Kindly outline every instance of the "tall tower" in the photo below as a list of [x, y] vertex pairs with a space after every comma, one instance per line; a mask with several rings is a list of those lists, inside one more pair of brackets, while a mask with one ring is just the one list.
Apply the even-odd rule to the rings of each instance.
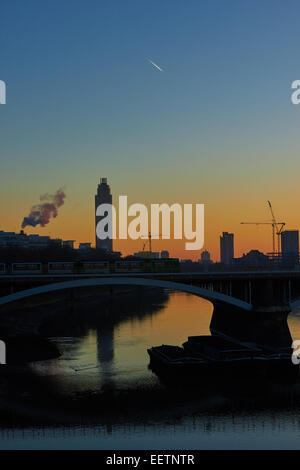
[[220, 236], [220, 251], [221, 263], [227, 264], [228, 265], [233, 263], [234, 253], [234, 234], [226, 232], [223, 232], [222, 236]]
[[[99, 205], [106, 203], [107, 204], [112, 204], [112, 197], [110, 187], [107, 183], [107, 178], [101, 178], [97, 189], [97, 193], [95, 196], [95, 232], [98, 222], [105, 216], [96, 216], [96, 211]], [[112, 252], [112, 239], [108, 238], [104, 240], [100, 240], [96, 234], [96, 248]]]
[[297, 230], [286, 230], [281, 233], [281, 240], [282, 256], [282, 260], [285, 262], [298, 263], [299, 257], [299, 231]]

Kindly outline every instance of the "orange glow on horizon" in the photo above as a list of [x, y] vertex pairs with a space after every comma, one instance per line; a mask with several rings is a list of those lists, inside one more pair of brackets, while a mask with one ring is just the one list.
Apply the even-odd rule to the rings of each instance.
[[[169, 204], [176, 202], [185, 203], [205, 203], [205, 235], [204, 248], [210, 252], [213, 260], [218, 262], [220, 257], [219, 238], [223, 231], [235, 233], [235, 257], [239, 257], [252, 249], [256, 249], [264, 253], [272, 252], [272, 233], [271, 226], [263, 225], [241, 225], [241, 221], [269, 221], [270, 217], [264, 194], [257, 194], [250, 199], [248, 194], [242, 194], [237, 199], [231, 191], [223, 195], [223, 199], [216, 194], [207, 198], [196, 197], [195, 188], [184, 187], [177, 197], [168, 197], [168, 188], [164, 187], [160, 198], [156, 197], [151, 203], [160, 203], [164, 201]], [[90, 242], [95, 245], [94, 199], [89, 190], [80, 189], [80, 194], [68, 190], [65, 204], [59, 210], [58, 217], [54, 219], [45, 227], [26, 227], [25, 233], [36, 233], [66, 240], [75, 240], [77, 245], [81, 242]], [[28, 214], [29, 209], [36, 200], [35, 194], [21, 194], [15, 193], [8, 206], [3, 207], [2, 214], [2, 221], [5, 221], [0, 230], [19, 232], [24, 215]], [[300, 229], [298, 218], [293, 208], [295, 196], [293, 191], [287, 193], [282, 189], [272, 202], [278, 220], [286, 222], [286, 229]], [[199, 260], [201, 251], [188, 251], [184, 249], [185, 240], [152, 240], [152, 251], [169, 250], [170, 256], [185, 259]], [[113, 245], [115, 251], [120, 251], [124, 256], [143, 250], [143, 246], [146, 241], [145, 251], [149, 249], [147, 240], [140, 239], [138, 240], [114, 240]], [[137, 197], [143, 193], [135, 189], [134, 194], [130, 199], [129, 204], [139, 201], [149, 206], [143, 197]], [[118, 199], [115, 195], [113, 202]], [[151, 200], [148, 193], [148, 201]]]

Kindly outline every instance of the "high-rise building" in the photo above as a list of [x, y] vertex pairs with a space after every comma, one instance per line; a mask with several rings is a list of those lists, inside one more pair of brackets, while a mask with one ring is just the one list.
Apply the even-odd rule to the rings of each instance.
[[234, 253], [234, 235], [233, 233], [223, 232], [222, 236], [220, 236], [220, 253], [221, 263], [227, 264], [231, 264], [233, 263]]
[[[110, 187], [107, 183], [107, 178], [101, 178], [97, 189], [97, 193], [95, 196], [95, 229], [97, 226], [98, 222], [106, 216], [97, 216], [96, 213], [98, 206], [102, 204], [112, 204], [112, 197]], [[104, 250], [110, 252], [112, 251], [112, 238], [107, 238], [104, 240], [99, 239], [96, 233], [96, 248]]]
[[295, 230], [286, 230], [288, 231], [283, 231], [281, 234], [281, 245], [282, 257], [283, 261], [286, 261], [297, 262], [299, 257], [299, 231]]

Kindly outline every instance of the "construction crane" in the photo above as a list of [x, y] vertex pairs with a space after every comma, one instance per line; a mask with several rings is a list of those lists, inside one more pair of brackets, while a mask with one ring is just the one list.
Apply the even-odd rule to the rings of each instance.
[[283, 222], [277, 222], [274, 214], [272, 206], [270, 201], [268, 199], [268, 203], [270, 210], [272, 218], [272, 223], [273, 243], [273, 247], [274, 249], [275, 241], [275, 231], [276, 229], [278, 248], [278, 254], [280, 251], [280, 236], [285, 225], [285, 223]]
[[[149, 246], [149, 252], [152, 253], [152, 235], [150, 230], [148, 236], [149, 237], [141, 236], [140, 238], [148, 240]], [[144, 242], [143, 247], [143, 251], [144, 251], [146, 244], [146, 242]], [[156, 238], [156, 236], [160, 237], [163, 235], [161, 234], [157, 234], [159, 235], [154, 235]]]
[[272, 227], [272, 240], [273, 252], [275, 252], [276, 247], [275, 249], [276, 244], [275, 239], [275, 234], [277, 235], [278, 253], [280, 252], [280, 236], [284, 226], [285, 226], [285, 222], [277, 222], [274, 214], [272, 206], [270, 201], [267, 201], [271, 212], [272, 217], [272, 221], [268, 222], [241, 222], [241, 224], [265, 225], [271, 225]]
[[[141, 236], [140, 238], [147, 239], [149, 244], [149, 252], [152, 253], [152, 240], [151, 231], [149, 231], [148, 237]], [[144, 242], [143, 247], [143, 251], [144, 251], [146, 244], [146, 242]]]

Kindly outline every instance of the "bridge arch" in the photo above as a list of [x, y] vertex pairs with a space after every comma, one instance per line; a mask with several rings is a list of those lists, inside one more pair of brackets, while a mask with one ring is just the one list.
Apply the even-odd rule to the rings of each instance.
[[252, 305], [237, 298], [196, 286], [183, 283], [146, 278], [136, 277], [102, 277], [100, 278], [92, 278], [60, 282], [48, 284], [34, 288], [20, 291], [0, 298], [0, 306], [19, 300], [45, 293], [54, 292], [60, 290], [70, 289], [83, 287], [124, 285], [129, 286], [140, 286], [164, 288], [190, 293], [210, 301], [213, 303], [218, 302], [226, 304], [248, 311], [252, 310]]

